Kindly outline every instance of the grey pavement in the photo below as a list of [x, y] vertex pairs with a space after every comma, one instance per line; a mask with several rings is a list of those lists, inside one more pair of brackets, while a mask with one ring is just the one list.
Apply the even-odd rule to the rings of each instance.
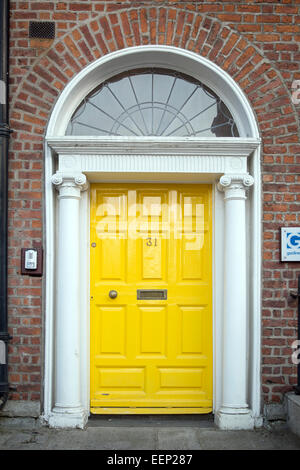
[[0, 418], [0, 450], [7, 450], [161, 450], [300, 450], [300, 438], [289, 431], [285, 424], [270, 425], [251, 431], [223, 431], [215, 427], [212, 419], [193, 416], [171, 417], [137, 417], [92, 417], [85, 430], [75, 429], [65, 430], [49, 428], [40, 424], [38, 420], [4, 418]]

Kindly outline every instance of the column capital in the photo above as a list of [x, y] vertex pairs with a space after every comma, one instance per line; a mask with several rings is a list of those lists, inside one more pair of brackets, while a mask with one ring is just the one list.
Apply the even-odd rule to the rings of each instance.
[[251, 175], [247, 173], [248, 174], [224, 174], [220, 179], [218, 185], [219, 190], [225, 193], [225, 199], [246, 199], [246, 190], [250, 188], [254, 183], [254, 179]]
[[59, 197], [80, 197], [80, 192], [87, 189], [87, 181], [86, 176], [82, 173], [67, 174], [59, 172], [57, 172], [51, 176], [51, 182], [56, 188], [59, 192]]

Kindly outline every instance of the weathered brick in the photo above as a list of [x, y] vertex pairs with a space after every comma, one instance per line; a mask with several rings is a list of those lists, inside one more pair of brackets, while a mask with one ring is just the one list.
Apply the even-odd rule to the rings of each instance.
[[[278, 402], [295, 381], [296, 371], [290, 364], [291, 349], [288, 345], [296, 335], [295, 308], [288, 304], [286, 297], [289, 290], [296, 287], [299, 262], [292, 267], [280, 262], [279, 228], [285, 224], [300, 224], [299, 129], [300, 109], [291, 101], [293, 80], [300, 80], [300, 60], [298, 44], [300, 40], [299, 6], [292, 2], [242, 2], [235, 0], [223, 2], [179, 0], [175, 2], [163, 2], [152, 0], [146, 2], [76, 1], [65, 0], [57, 2], [11, 2], [11, 17], [10, 72], [12, 103], [10, 114], [12, 130], [9, 166], [10, 185], [9, 200], [9, 314], [10, 330], [14, 329], [13, 349], [10, 354], [10, 380], [18, 386], [11, 399], [40, 400], [41, 386], [43, 294], [41, 288], [41, 280], [25, 279], [19, 275], [19, 251], [22, 246], [31, 246], [32, 241], [42, 242], [43, 232], [43, 138], [55, 101], [71, 78], [96, 59], [117, 49], [145, 44], [164, 44], [188, 49], [204, 56], [229, 73], [242, 88], [255, 113], [263, 142], [262, 162], [263, 222], [263, 243], [262, 316], [263, 333], [262, 338], [262, 392], [266, 401]], [[47, 19], [56, 23], [56, 38], [45, 47], [40, 41], [28, 43], [28, 22]], [[27, 360], [21, 357], [26, 350]]]

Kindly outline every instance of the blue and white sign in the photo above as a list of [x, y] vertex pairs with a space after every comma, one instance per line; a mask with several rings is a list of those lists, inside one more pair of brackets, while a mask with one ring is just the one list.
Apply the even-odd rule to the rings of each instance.
[[300, 262], [300, 227], [292, 227], [288, 228], [284, 227], [286, 228], [281, 228], [281, 261], [296, 261]]

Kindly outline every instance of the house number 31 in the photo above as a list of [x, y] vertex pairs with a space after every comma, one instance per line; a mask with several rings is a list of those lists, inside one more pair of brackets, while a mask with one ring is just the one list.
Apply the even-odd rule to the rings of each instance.
[[149, 246], [155, 246], [156, 248], [157, 244], [157, 238], [152, 239], [152, 237], [148, 237], [147, 240], [146, 245]]

